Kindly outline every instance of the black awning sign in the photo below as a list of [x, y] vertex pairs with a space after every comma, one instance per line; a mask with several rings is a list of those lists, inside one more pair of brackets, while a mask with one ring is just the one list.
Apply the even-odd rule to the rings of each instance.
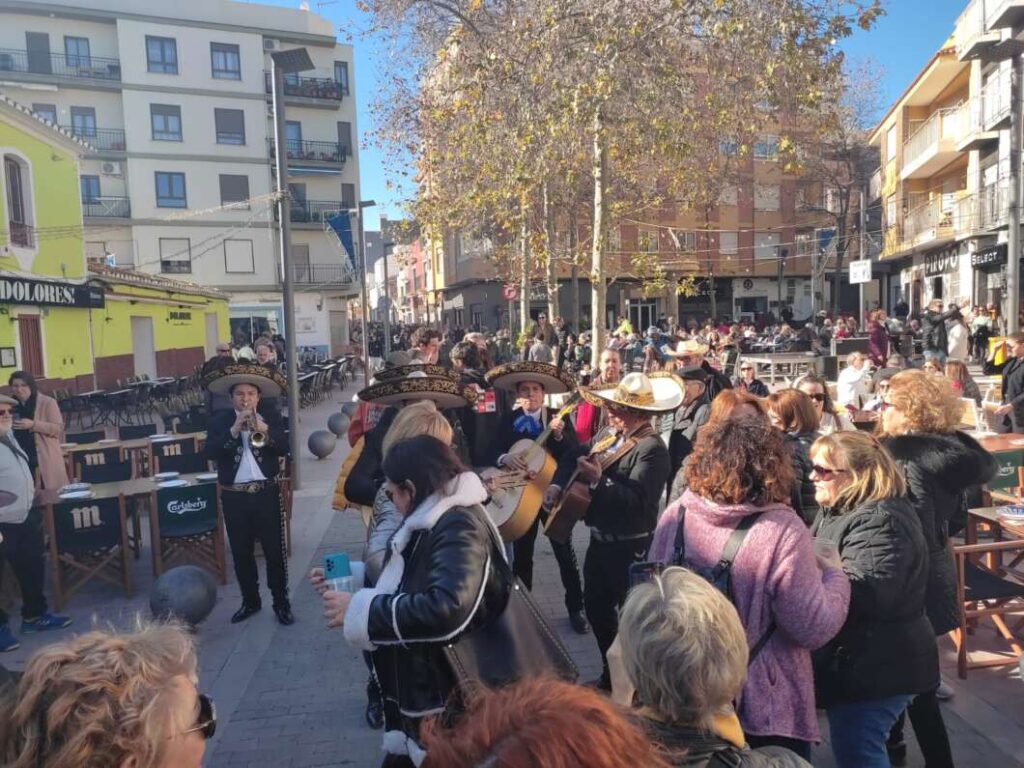
[[86, 285], [75, 285], [50, 281], [36, 280], [7, 276], [0, 276], [0, 303], [42, 306], [57, 306], [87, 308], [102, 308], [104, 304], [104, 293], [101, 287]]
[[999, 244], [972, 253], [971, 258], [972, 267], [978, 267], [996, 264], [1002, 264], [1006, 262], [1007, 258], [1007, 244]]
[[957, 248], [955, 247], [931, 253], [925, 255], [925, 276], [930, 277], [950, 273], [955, 271], [959, 264], [959, 254]]

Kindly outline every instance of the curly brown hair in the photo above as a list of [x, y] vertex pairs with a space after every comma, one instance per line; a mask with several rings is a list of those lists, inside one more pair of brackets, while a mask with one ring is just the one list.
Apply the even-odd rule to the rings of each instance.
[[766, 418], [767, 412], [764, 400], [748, 393], [734, 389], [724, 389], [716, 396], [711, 405], [708, 422], [731, 418], [736, 410], [744, 406], [748, 406], [761, 416]]
[[955, 431], [963, 416], [963, 406], [949, 379], [920, 370], [906, 370], [891, 377], [886, 400], [901, 411], [906, 420], [910, 432], [949, 434]]
[[701, 431], [693, 452], [687, 460], [684, 471], [689, 489], [703, 498], [722, 504], [759, 504], [788, 502], [794, 479], [790, 453], [783, 441], [782, 433], [771, 426], [767, 420], [747, 417], [708, 423]]

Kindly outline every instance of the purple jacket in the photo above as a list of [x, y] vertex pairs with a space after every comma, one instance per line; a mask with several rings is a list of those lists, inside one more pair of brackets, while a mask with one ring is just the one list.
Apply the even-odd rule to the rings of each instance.
[[746, 734], [787, 737], [808, 741], [821, 740], [815, 711], [814, 684], [810, 651], [822, 646], [836, 635], [846, 620], [850, 597], [850, 583], [840, 567], [821, 572], [816, 562], [811, 535], [803, 521], [789, 506], [778, 504], [764, 506], [715, 504], [687, 490], [679, 500], [666, 508], [659, 521], [651, 547], [650, 559], [665, 562], [672, 559], [680, 505], [686, 508], [686, 559], [697, 567], [712, 567], [720, 558], [728, 538], [740, 519], [759, 510], [765, 512], [750, 530], [732, 565], [732, 594], [751, 647], [759, 640], [774, 617], [777, 627], [774, 634], [751, 665], [738, 701], [738, 714]]

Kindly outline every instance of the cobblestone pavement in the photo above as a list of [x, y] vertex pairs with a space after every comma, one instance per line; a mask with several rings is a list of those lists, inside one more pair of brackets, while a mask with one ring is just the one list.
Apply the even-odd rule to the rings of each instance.
[[[293, 520], [293, 549], [289, 573], [296, 624], [282, 628], [268, 609], [239, 626], [227, 621], [241, 600], [232, 573], [213, 613], [197, 632], [201, 669], [201, 688], [216, 699], [219, 718], [218, 734], [208, 747], [206, 764], [215, 768], [241, 766], [309, 768], [316, 766], [379, 766], [380, 732], [372, 731], [363, 722], [367, 673], [361, 655], [347, 646], [338, 631], [327, 631], [320, 613], [319, 600], [305, 582], [305, 574], [327, 554], [344, 550], [358, 559], [365, 531], [354, 513], [336, 514], [328, 506], [333, 482], [348, 446], [343, 441], [333, 455], [319, 462], [309, 456], [302, 457], [303, 488], [296, 493]], [[986, 676], [982, 670], [965, 682], [952, 680], [959, 694], [944, 709], [958, 766], [1019, 766], [1024, 750], [1024, 734], [1017, 714], [1021, 682], [1002, 671]], [[536, 556], [535, 596], [577, 660], [584, 681], [598, 676], [599, 660], [593, 637], [573, 634], [566, 619], [556, 562], [542, 536]], [[136, 612], [147, 611], [147, 594], [151, 580], [147, 551], [136, 565], [136, 596], [128, 600], [112, 587], [95, 587], [73, 598], [67, 612], [75, 618], [75, 630], [87, 629], [92, 623], [129, 625]], [[302, 446], [309, 431], [324, 428], [327, 418], [344, 398], [336, 393], [333, 400], [301, 413]], [[31, 652], [57, 635], [23, 637], [23, 648], [0, 658], [9, 667], [20, 668]], [[834, 765], [826, 744], [815, 749], [815, 766]], [[577, 551], [582, 564], [587, 538], [582, 525], [576, 532]], [[944, 664], [950, 679], [951, 646], [943, 640]], [[916, 746], [911, 744], [910, 766], [924, 765]]]

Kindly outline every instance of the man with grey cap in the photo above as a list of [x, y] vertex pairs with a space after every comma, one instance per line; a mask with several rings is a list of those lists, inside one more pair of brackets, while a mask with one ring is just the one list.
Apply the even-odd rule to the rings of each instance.
[[[12, 434], [13, 414], [17, 401], [11, 397], [0, 395], [0, 489], [16, 497], [10, 503], [0, 507], [0, 574], [5, 560], [9, 563], [19, 584], [22, 597], [22, 634], [64, 628], [72, 622], [70, 618], [49, 614], [43, 590], [44, 576], [43, 552], [44, 548], [40, 514], [32, 509], [35, 490], [34, 478], [27, 457]], [[0, 652], [13, 651], [19, 647], [19, 642], [9, 628], [7, 614], [0, 609]]]
[[708, 377], [702, 366], [690, 365], [676, 370], [675, 374], [684, 381], [684, 397], [682, 405], [676, 410], [669, 443], [669, 450], [671, 461], [671, 470], [667, 484], [666, 494], [670, 494], [672, 483], [683, 462], [692, 450], [698, 429], [706, 423], [710, 414], [710, 401], [707, 384]]

